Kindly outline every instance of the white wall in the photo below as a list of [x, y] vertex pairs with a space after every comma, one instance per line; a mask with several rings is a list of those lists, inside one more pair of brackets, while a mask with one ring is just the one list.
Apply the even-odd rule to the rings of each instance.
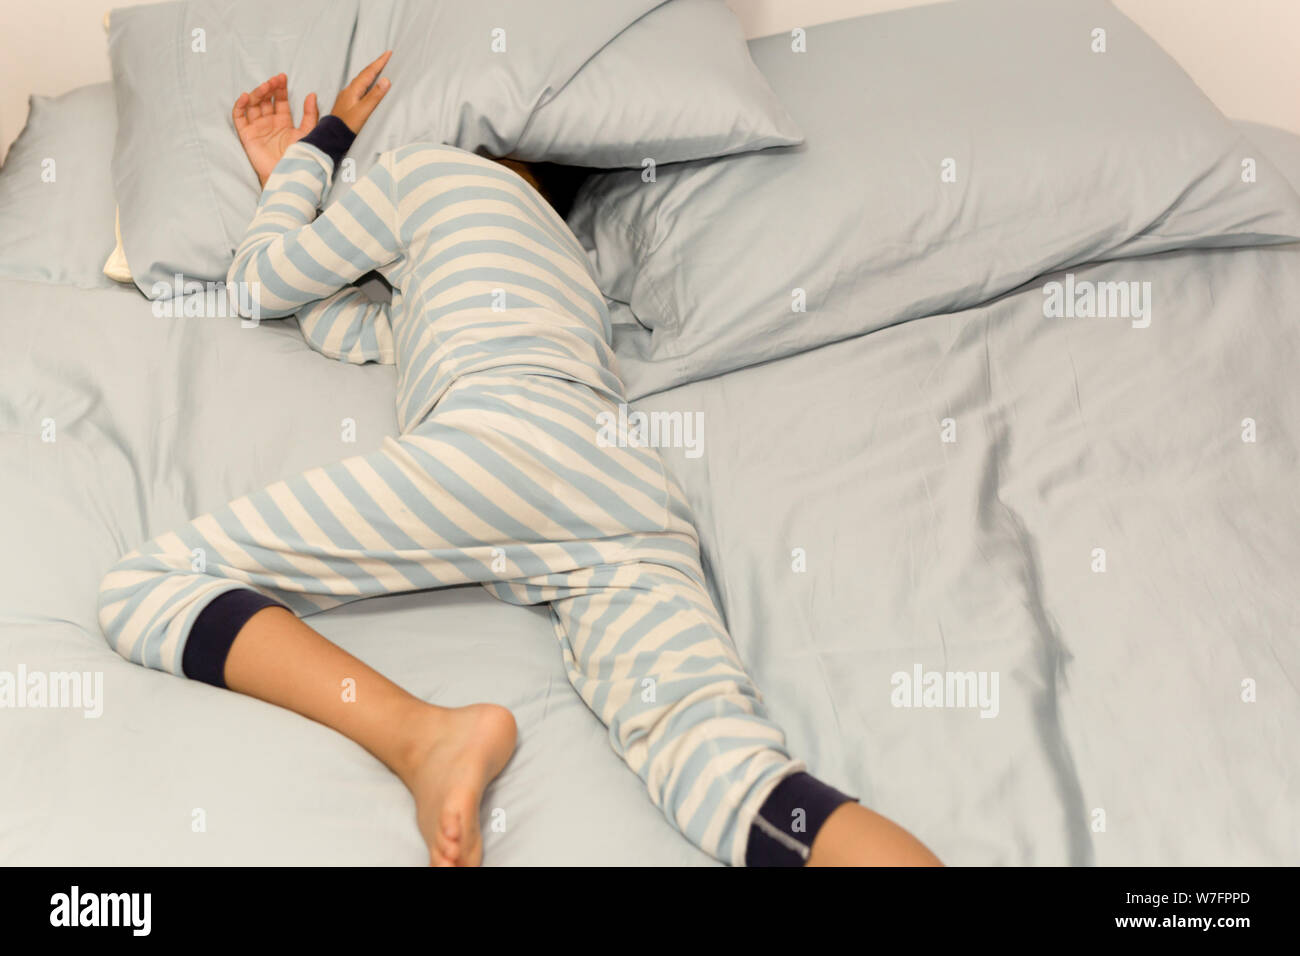
[[0, 158], [21, 130], [26, 118], [28, 96], [33, 93], [56, 95], [86, 84], [109, 79], [106, 35], [103, 26], [103, 16], [110, 7], [132, 5], [143, 0], [0, 0]]
[[[1280, 125], [1300, 133], [1300, 0], [1116, 0], [1117, 4], [1180, 61], [1212, 99], [1229, 115]], [[0, 156], [25, 123], [28, 93], [55, 95], [84, 84], [109, 78], [102, 19], [108, 7], [132, 5], [142, 0], [0, 0]], [[751, 37], [897, 7], [918, 5], [929, 0], [729, 0]]]
[[1276, 125], [1300, 133], [1300, 0], [1116, 0], [1118, 6], [1153, 37], [1188, 71], [1216, 104], [1231, 117]]

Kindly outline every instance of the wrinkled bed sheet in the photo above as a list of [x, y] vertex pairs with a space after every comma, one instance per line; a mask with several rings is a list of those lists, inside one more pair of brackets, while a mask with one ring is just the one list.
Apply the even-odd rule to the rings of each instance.
[[[1300, 503], [1296, 479], [1300, 441], [1300, 244], [1269, 249], [1174, 253], [1074, 269], [1075, 281], [1151, 282], [1151, 325], [1136, 329], [1127, 318], [1044, 318], [1043, 279], [976, 309], [916, 321], [646, 398], [639, 409], [702, 415], [702, 454], [664, 450], [695, 506], [717, 594], [739, 647], [799, 755], [821, 776], [909, 826], [949, 863], [1211, 864], [1300, 863], [1300, 614]], [[423, 863], [412, 805], [400, 783], [358, 747], [327, 729], [257, 701], [123, 663], [104, 645], [93, 616], [98, 578], [123, 550], [270, 481], [375, 446], [394, 429], [392, 369], [335, 364], [308, 350], [291, 324], [157, 317], [136, 292], [0, 281], [0, 294], [0, 670], [103, 672], [103, 715], [88, 720], [78, 710], [0, 709], [0, 739], [9, 785], [0, 790], [0, 862], [53, 864]], [[521, 726], [520, 750], [485, 799], [488, 864], [709, 863], [661, 819], [567, 683], [545, 612], [503, 605], [477, 588], [367, 600], [312, 619], [322, 632], [420, 696], [450, 704], [490, 699], [513, 708]], [[984, 677], [980, 706], [927, 706], [905, 683], [919, 672]]]
[[[695, 506], [727, 623], [793, 744], [828, 779], [912, 828], [948, 862], [1018, 864], [1295, 864], [1300, 861], [1300, 498], [1297, 471], [1300, 442], [1300, 244], [1272, 249], [1175, 253], [1075, 269], [1075, 282], [1150, 281], [1151, 324], [1137, 329], [1127, 318], [1043, 318], [1045, 279], [973, 311], [924, 319], [652, 397], [640, 404], [645, 410], [704, 412], [703, 455], [669, 455]], [[911, 706], [917, 666], [926, 673], [999, 675], [994, 706]]]
[[[103, 672], [102, 717], [86, 719], [79, 710], [0, 709], [0, 748], [7, 769], [0, 793], [0, 861], [13, 864], [421, 864], [428, 861], [403, 784], [363, 750], [330, 730], [270, 705], [123, 662], [104, 643], [94, 619], [97, 581], [119, 553], [238, 495], [319, 464], [374, 448], [395, 429], [393, 370], [334, 363], [307, 349], [292, 322], [243, 329], [237, 319], [158, 318], [134, 289], [96, 290], [0, 281], [0, 573], [0, 670]], [[420, 696], [452, 705], [488, 699], [512, 707], [522, 728], [520, 748], [485, 800], [505, 829], [484, 834], [490, 864], [708, 863], [661, 818], [607, 742], [604, 729], [569, 687], [546, 611], [505, 605], [477, 587], [367, 600], [312, 619], [316, 628]], [[194, 832], [195, 810], [202, 810], [206, 832]], [[53, 442], [42, 440], [49, 421], [54, 422]]]

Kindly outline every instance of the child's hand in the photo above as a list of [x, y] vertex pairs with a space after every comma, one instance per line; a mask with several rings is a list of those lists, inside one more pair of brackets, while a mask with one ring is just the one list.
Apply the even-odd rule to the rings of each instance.
[[288, 147], [311, 131], [319, 121], [319, 112], [315, 93], [309, 94], [305, 100], [302, 122], [297, 128], [293, 125], [287, 90], [287, 76], [282, 73], [269, 79], [250, 92], [241, 93], [234, 106], [232, 114], [236, 131], [245, 151], [263, 186]]
[[358, 133], [391, 86], [390, 80], [378, 78], [391, 56], [391, 50], [384, 53], [365, 68], [339, 94], [330, 112], [344, 122], [353, 133]]

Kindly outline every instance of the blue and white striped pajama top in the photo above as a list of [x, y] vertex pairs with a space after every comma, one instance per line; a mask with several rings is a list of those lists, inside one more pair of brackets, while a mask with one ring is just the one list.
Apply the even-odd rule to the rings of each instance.
[[[348, 194], [316, 216], [335, 162], [310, 142], [298, 142], [276, 166], [229, 273], [229, 283], [251, 283], [264, 316], [297, 315], [305, 339], [322, 354], [347, 361], [396, 363], [398, 432], [379, 451], [315, 469], [257, 491], [127, 554], [105, 575], [99, 599], [99, 620], [113, 648], [133, 662], [222, 684], [221, 663], [237, 628], [215, 640], [222, 648], [214, 666], [196, 651], [215, 600], [249, 605], [243, 618], [274, 601], [303, 616], [369, 596], [476, 582], [515, 604], [549, 603], [569, 678], [584, 700], [608, 727], [613, 747], [644, 782], [656, 806], [694, 843], [723, 862], [744, 863], [754, 841], [772, 849], [763, 859], [803, 860], [808, 848], [783, 830], [813, 797], [793, 783], [807, 781], [741, 664], [705, 587], [691, 511], [654, 449], [601, 445], [597, 417], [624, 401], [610, 346], [607, 310], [578, 242], [552, 208], [515, 173], [486, 158], [441, 145], [412, 145], [384, 154]], [[375, 269], [394, 287], [391, 303], [375, 303], [349, 283]]]

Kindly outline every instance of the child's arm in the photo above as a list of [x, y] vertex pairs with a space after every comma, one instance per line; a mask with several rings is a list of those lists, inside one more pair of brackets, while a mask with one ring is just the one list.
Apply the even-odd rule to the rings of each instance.
[[388, 88], [388, 81], [377, 78], [389, 59], [386, 53], [368, 66], [337, 96], [332, 113], [317, 125], [314, 93], [308, 97], [303, 124], [293, 128], [287, 98], [287, 78], [281, 73], [238, 99], [232, 114], [236, 131], [264, 188], [256, 214], [228, 272], [229, 284], [246, 283], [249, 292], [242, 300], [256, 302], [260, 314], [274, 317], [296, 313], [306, 341], [325, 354], [351, 361], [392, 361], [392, 337], [385, 304], [374, 302], [349, 284], [364, 274], [396, 260], [400, 254], [389, 157], [383, 157], [347, 196], [316, 218], [316, 210], [329, 187], [336, 166]]
[[311, 347], [327, 357], [357, 364], [372, 362], [394, 364], [393, 337], [386, 303], [371, 301], [363, 290], [354, 286], [350, 286], [327, 298], [315, 301], [297, 311], [297, 318], [302, 335]]
[[316, 210], [332, 179], [334, 159], [307, 140], [291, 145], [270, 175], [253, 219], [235, 255], [227, 279], [229, 285], [246, 284], [249, 292], [264, 317], [288, 316], [317, 300], [328, 298], [364, 274], [396, 260], [400, 254], [389, 156], [384, 156], [350, 192], [316, 217]]

